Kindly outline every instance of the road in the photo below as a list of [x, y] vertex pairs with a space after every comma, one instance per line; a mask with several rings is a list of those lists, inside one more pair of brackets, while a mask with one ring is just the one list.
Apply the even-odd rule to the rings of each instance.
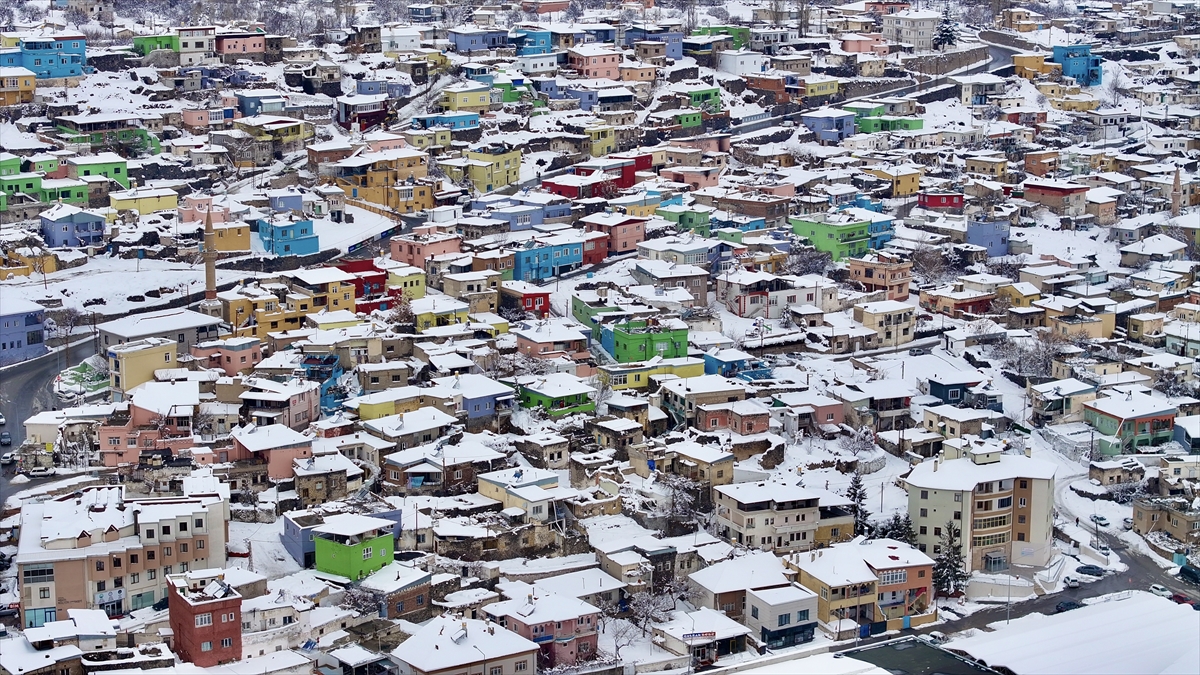
[[[53, 382], [60, 371], [96, 353], [94, 341], [87, 340], [72, 346], [67, 364], [67, 355], [61, 350], [31, 361], [0, 371], [0, 410], [8, 423], [2, 428], [11, 434], [13, 441], [12, 449], [17, 447], [25, 440], [24, 420], [39, 412], [59, 407], [60, 403], [52, 390]], [[0, 501], [10, 493], [8, 475], [0, 476]]]

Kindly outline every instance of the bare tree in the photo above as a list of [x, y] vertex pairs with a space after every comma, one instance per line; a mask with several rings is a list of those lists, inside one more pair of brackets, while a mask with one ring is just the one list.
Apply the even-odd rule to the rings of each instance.
[[670, 500], [663, 510], [663, 515], [670, 519], [680, 522], [695, 517], [695, 506], [698, 494], [702, 487], [701, 483], [688, 477], [677, 474], [665, 472], [656, 472], [656, 481], [666, 489]]
[[834, 266], [831, 255], [826, 252], [819, 251], [814, 248], [794, 246], [783, 263], [782, 268], [784, 273], [794, 275], [819, 274], [823, 275]]
[[394, 325], [410, 325], [415, 323], [415, 316], [411, 304], [411, 300], [406, 292], [395, 298], [395, 303], [391, 311], [388, 316], [388, 321]]
[[839, 446], [847, 452], [857, 457], [864, 454], [872, 454], [875, 450], [875, 439], [874, 432], [869, 426], [864, 426], [847, 436], [842, 436], [839, 440]]
[[1104, 91], [1106, 102], [1113, 107], [1118, 107], [1122, 99], [1122, 90], [1125, 85], [1124, 79], [1119, 69], [1113, 69], [1111, 76], [1105, 85]]
[[644, 590], [633, 594], [629, 600], [629, 607], [631, 614], [630, 620], [640, 629], [644, 635], [649, 633], [650, 624], [664, 622], [670, 620], [670, 612], [674, 602], [665, 595], [659, 595]]
[[613, 641], [614, 649], [614, 655], [619, 659], [623, 648], [632, 644], [638, 640], [640, 631], [638, 627], [628, 620], [621, 619], [617, 619], [611, 622], [611, 626], [608, 632]]

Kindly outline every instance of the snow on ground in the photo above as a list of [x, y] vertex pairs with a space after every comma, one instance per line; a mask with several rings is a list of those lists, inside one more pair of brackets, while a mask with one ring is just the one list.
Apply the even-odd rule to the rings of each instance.
[[[548, 170], [552, 161], [561, 155], [561, 153], [550, 151], [540, 151], [523, 155], [520, 171], [520, 177], [519, 181], [523, 183], [534, 179], [540, 177], [541, 173]], [[539, 160], [544, 163], [539, 165]]]
[[247, 558], [234, 557], [228, 558], [228, 565], [248, 569], [272, 579], [280, 578], [301, 571], [302, 567], [285, 549], [280, 538], [283, 530], [283, 520], [279, 519], [272, 523], [255, 523], [229, 522], [229, 542], [232, 547], [248, 547], [251, 555]]

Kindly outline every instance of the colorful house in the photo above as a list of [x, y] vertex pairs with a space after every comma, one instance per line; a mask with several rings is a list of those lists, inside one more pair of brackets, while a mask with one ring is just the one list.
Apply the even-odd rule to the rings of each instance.
[[9, 106], [33, 102], [36, 87], [36, 77], [34, 72], [26, 68], [18, 66], [0, 66], [0, 106]]
[[107, 229], [104, 215], [85, 210], [66, 203], [60, 203], [39, 215], [43, 239], [51, 248], [103, 245]]
[[275, 256], [308, 255], [319, 252], [320, 245], [311, 219], [296, 220], [292, 214], [279, 213], [257, 221], [258, 225], [258, 237], [264, 249]]
[[61, 33], [22, 37], [16, 48], [0, 50], [0, 67], [15, 67], [24, 68], [34, 73], [36, 79], [52, 79], [84, 76], [86, 65], [86, 39], [84, 35], [76, 33]]
[[1164, 399], [1156, 398], [1132, 389], [1124, 392], [1116, 389], [1108, 396], [1084, 403], [1084, 421], [1093, 427], [1098, 434], [1096, 440], [1101, 453], [1107, 455], [1127, 454], [1141, 451], [1143, 447], [1161, 445], [1172, 440], [1177, 408]]
[[1088, 87], [1101, 85], [1103, 76], [1102, 57], [1091, 55], [1091, 44], [1076, 44], [1074, 45], [1056, 45], [1052, 47], [1052, 62], [1062, 65], [1062, 76], [1073, 78], [1078, 85]]
[[344, 513], [326, 517], [323, 524], [313, 529], [315, 548], [315, 564], [317, 571], [353, 580], [362, 579], [394, 561], [395, 538], [393, 521], [359, 514]]
[[175, 211], [178, 207], [178, 194], [175, 190], [167, 188], [148, 189], [144, 188], [136, 188], [126, 191], [109, 193], [110, 206], [114, 213], [126, 210], [135, 210], [140, 214], [148, 214], [160, 211]]
[[790, 218], [794, 235], [805, 237], [818, 250], [830, 254], [835, 261], [848, 257], [861, 256], [867, 252], [871, 238], [870, 229], [871, 223], [843, 212], [811, 214], [802, 218]]
[[501, 381], [515, 386], [521, 406], [527, 408], [540, 407], [552, 417], [557, 417], [569, 414], [592, 412], [595, 408], [595, 404], [591, 397], [597, 391], [579, 377], [565, 373], [553, 373], [544, 375], [522, 375]]
[[89, 155], [69, 157], [65, 160], [68, 178], [78, 179], [89, 176], [105, 176], [118, 183], [128, 190], [130, 186], [126, 159], [112, 152], [102, 152], [95, 155]]
[[629, 363], [647, 360], [656, 357], [667, 359], [686, 357], [688, 353], [688, 334], [687, 323], [674, 319], [661, 320], [652, 319], [645, 321], [629, 321], [615, 325], [607, 324], [601, 328], [601, 346], [620, 363]]

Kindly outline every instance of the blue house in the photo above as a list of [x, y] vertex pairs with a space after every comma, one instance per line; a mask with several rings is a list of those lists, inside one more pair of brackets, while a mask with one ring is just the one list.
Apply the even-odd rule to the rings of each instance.
[[408, 8], [411, 22], [416, 23], [430, 23], [440, 21], [444, 18], [444, 10], [441, 5], [433, 4], [409, 4]]
[[513, 276], [515, 280], [533, 281], [538, 280], [546, 280], [556, 276], [562, 272], [569, 271], [582, 265], [583, 257], [582, 252], [583, 244], [581, 238], [568, 235], [554, 235], [542, 240], [531, 240], [526, 242], [523, 249], [515, 251]]
[[50, 248], [75, 247], [103, 244], [106, 229], [104, 216], [64, 203], [60, 203], [40, 214], [42, 238]]
[[1053, 54], [1051, 60], [1056, 63], [1061, 64], [1063, 77], [1072, 77], [1081, 86], [1099, 86], [1102, 82], [1102, 76], [1101, 57], [1091, 55], [1091, 45], [1083, 44], [1076, 45], [1058, 45], [1052, 47]]
[[23, 38], [18, 47], [0, 50], [0, 67], [23, 67], [33, 72], [37, 79], [47, 79], [83, 76], [86, 71], [86, 38], [80, 34], [58, 34], [49, 36]]
[[895, 235], [895, 231], [893, 227], [894, 217], [889, 214], [884, 214], [874, 210], [855, 207], [840, 209], [849, 214], [856, 220], [869, 222], [868, 232], [870, 240], [868, 245], [870, 249], [875, 250], [883, 248], [885, 244], [893, 239]]
[[723, 210], [712, 211], [710, 218], [710, 230], [715, 231], [721, 229], [730, 228], [746, 232], [766, 229], [766, 221], [764, 216], [750, 216], [728, 212]]
[[510, 231], [518, 231], [527, 230], [544, 223], [544, 212], [541, 206], [522, 204], [498, 208], [487, 214], [489, 218], [506, 221], [509, 225]]
[[464, 77], [470, 80], [490, 85], [493, 84], [495, 75], [493, 67], [487, 64], [473, 63], [467, 63], [462, 66], [462, 72]]
[[674, 31], [654, 25], [634, 25], [625, 30], [625, 47], [632, 47], [637, 41], [656, 41], [665, 43], [665, 57], [672, 59], [681, 59], [683, 55], [683, 42], [684, 36], [682, 32]]
[[44, 328], [45, 308], [38, 304], [18, 297], [6, 297], [0, 305], [0, 366], [12, 364], [34, 358], [47, 352], [44, 342]]
[[320, 251], [319, 241], [314, 229], [313, 222], [309, 219], [296, 220], [291, 214], [276, 214], [267, 219], [257, 219], [259, 240], [266, 251], [276, 256], [307, 255], [316, 253]]
[[478, 113], [472, 112], [445, 112], [440, 113], [414, 116], [411, 121], [412, 129], [428, 129], [434, 127], [447, 127], [453, 130], [478, 128], [480, 117]]
[[561, 99], [566, 96], [561, 90], [556, 77], [551, 76], [547, 77], [531, 77], [530, 82], [538, 93], [545, 93], [549, 99]]
[[984, 374], [976, 370], [950, 370], [948, 371], [929, 375], [927, 379], [928, 394], [937, 398], [945, 404], [954, 405], [964, 405], [968, 400], [971, 389], [987, 380]]
[[537, 206], [541, 208], [543, 221], [559, 218], [569, 217], [572, 212], [572, 202], [565, 197], [545, 192], [519, 192], [509, 198], [513, 203]]
[[238, 103], [238, 108], [242, 115], [247, 117], [262, 114], [282, 113], [286, 106], [286, 100], [281, 92], [274, 90], [248, 90], [235, 92]]
[[517, 56], [548, 54], [553, 50], [551, 33], [548, 29], [527, 28], [523, 27], [515, 29], [509, 33], [510, 46], [515, 46]]
[[751, 369], [755, 363], [755, 358], [747, 353], [736, 349], [728, 348], [710, 352], [703, 355], [705, 375], [719, 375], [725, 377], [733, 377], [743, 371]]
[[267, 191], [270, 207], [272, 211], [277, 213], [295, 211], [303, 211], [304, 193], [291, 186]]
[[1009, 220], [1004, 218], [978, 220], [972, 219], [968, 221], [964, 241], [965, 243], [980, 246], [986, 248], [988, 257], [1004, 256], [1009, 254], [1009, 240], [1011, 224]]
[[[283, 515], [284, 526], [280, 539], [285, 549], [297, 562], [306, 568], [315, 567], [315, 544], [313, 530], [326, 522], [321, 512], [315, 509], [289, 511]], [[398, 538], [402, 528], [402, 510], [397, 509], [369, 514], [370, 516], [395, 522], [396, 526], [391, 529]]]
[[613, 25], [596, 23], [597, 24], [588, 24], [581, 27], [584, 34], [591, 35], [596, 42], [607, 43], [615, 42], [617, 35], [617, 29]]
[[817, 140], [823, 144], [838, 144], [844, 139], [853, 135], [855, 128], [854, 122], [855, 116], [853, 112], [828, 108], [824, 108], [801, 114], [801, 123], [816, 135]]
[[406, 96], [411, 92], [411, 85], [399, 82], [395, 82], [384, 80], [364, 80], [356, 81], [356, 95], [385, 95], [391, 98], [398, 98]]
[[599, 96], [597, 91], [571, 86], [562, 90], [563, 94], [562, 98], [575, 98], [579, 100], [579, 108], [585, 111], [589, 111], [597, 104]]
[[462, 397], [462, 407], [466, 411], [468, 428], [479, 428], [483, 426], [490, 426], [499, 413], [512, 409], [515, 401], [516, 393], [513, 388], [480, 374], [461, 374], [459, 375], [432, 379], [433, 385], [460, 390]]
[[448, 38], [455, 51], [461, 53], [507, 47], [508, 43], [508, 30], [503, 28], [465, 27], [452, 28], [448, 33]]

